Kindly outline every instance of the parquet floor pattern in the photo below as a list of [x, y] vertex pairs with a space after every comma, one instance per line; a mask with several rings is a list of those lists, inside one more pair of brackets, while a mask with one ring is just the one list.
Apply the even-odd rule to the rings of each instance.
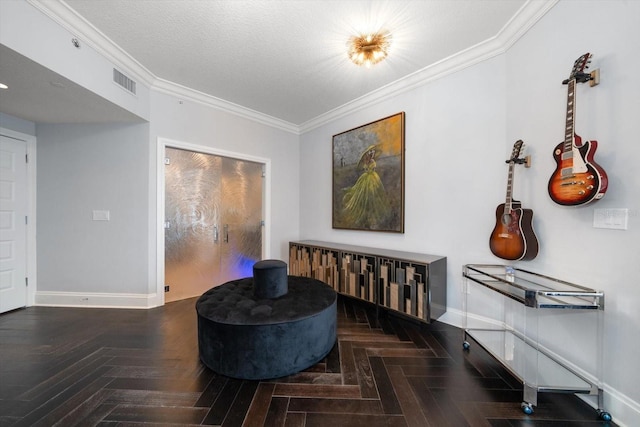
[[521, 411], [522, 390], [520, 385], [477, 345], [468, 352], [462, 350], [462, 332], [458, 329], [438, 322], [428, 325], [420, 325], [392, 316], [376, 317], [371, 308], [340, 296], [338, 311], [338, 342], [327, 358], [304, 372], [274, 381], [243, 381], [220, 376], [205, 368], [198, 360], [195, 299], [172, 302], [163, 307], [145, 310], [32, 307], [0, 315], [0, 426], [186, 426], [190, 425], [315, 427], [376, 426], [475, 426], [503, 427], [514, 426], [575, 427], [609, 425], [598, 420], [594, 410], [573, 395], [540, 393], [537, 411], [529, 417]]

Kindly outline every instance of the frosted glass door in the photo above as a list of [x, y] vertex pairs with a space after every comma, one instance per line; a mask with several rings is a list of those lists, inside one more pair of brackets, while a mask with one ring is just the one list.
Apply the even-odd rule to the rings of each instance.
[[221, 261], [222, 277], [227, 281], [235, 278], [252, 276], [254, 263], [262, 258], [262, 164], [228, 158], [224, 158], [222, 164], [222, 200], [221, 221], [223, 237], [221, 248]]
[[[165, 282], [169, 289], [165, 294], [165, 302], [173, 301], [200, 295], [209, 289], [232, 279], [250, 275], [253, 264], [260, 259], [262, 250], [261, 226], [258, 235], [244, 231], [261, 224], [262, 210], [262, 183], [261, 164], [167, 147], [165, 157], [169, 159], [165, 169]], [[260, 169], [257, 181], [253, 170], [256, 166]]]

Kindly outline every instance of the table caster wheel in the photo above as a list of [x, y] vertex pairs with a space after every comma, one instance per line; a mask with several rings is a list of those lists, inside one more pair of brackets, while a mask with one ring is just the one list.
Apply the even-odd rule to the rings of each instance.
[[599, 409], [597, 411], [600, 419], [606, 422], [612, 421], [612, 418], [609, 412]]
[[522, 402], [521, 407], [523, 411], [525, 414], [529, 415], [533, 414], [534, 410], [532, 405], [531, 404], [526, 402]]
[[465, 341], [463, 343], [463, 349], [465, 350], [469, 350], [470, 346], [469, 342]]

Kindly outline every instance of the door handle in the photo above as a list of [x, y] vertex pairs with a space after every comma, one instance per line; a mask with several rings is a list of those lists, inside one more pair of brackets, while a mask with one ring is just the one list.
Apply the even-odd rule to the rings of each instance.
[[223, 229], [224, 235], [224, 242], [227, 243], [229, 242], [229, 229], [228, 224], [225, 224]]
[[218, 225], [214, 225], [214, 243], [217, 243], [219, 239]]

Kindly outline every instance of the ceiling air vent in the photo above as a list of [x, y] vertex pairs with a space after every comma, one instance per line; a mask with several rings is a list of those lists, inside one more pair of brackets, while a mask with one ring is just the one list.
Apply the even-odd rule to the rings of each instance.
[[133, 94], [136, 94], [136, 82], [131, 79], [118, 70], [114, 68], [113, 71], [113, 79], [115, 83], [119, 85], [126, 90]]

